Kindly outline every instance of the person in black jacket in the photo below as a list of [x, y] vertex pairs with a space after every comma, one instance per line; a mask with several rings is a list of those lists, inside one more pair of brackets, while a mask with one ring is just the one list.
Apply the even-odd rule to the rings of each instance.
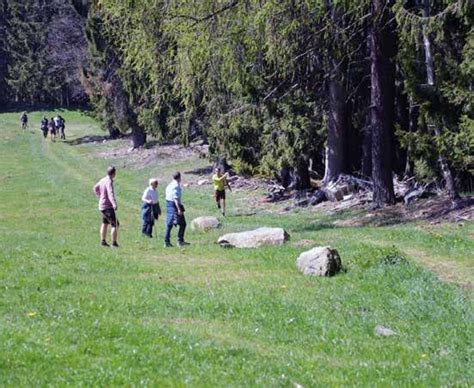
[[151, 178], [149, 181], [149, 186], [145, 190], [142, 196], [142, 207], [141, 212], [143, 224], [142, 225], [142, 231], [143, 235], [151, 238], [154, 224], [155, 220], [157, 220], [161, 214], [161, 209], [159, 205], [157, 192], [158, 182], [157, 178]]

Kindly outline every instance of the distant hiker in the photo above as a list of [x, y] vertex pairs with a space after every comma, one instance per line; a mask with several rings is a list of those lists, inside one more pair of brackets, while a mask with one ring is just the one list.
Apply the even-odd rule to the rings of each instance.
[[49, 128], [48, 128], [49, 130], [52, 143], [53, 142], [55, 142], [56, 138], [56, 128], [54, 123], [54, 119], [52, 117], [48, 124]]
[[28, 125], [28, 117], [26, 111], [23, 111], [20, 117], [20, 121], [22, 129], [26, 129]]
[[164, 242], [164, 247], [172, 247], [170, 240], [170, 235], [172, 227], [175, 225], [179, 225], [178, 236], [178, 240], [177, 245], [180, 247], [190, 244], [184, 241], [184, 235], [186, 227], [186, 222], [184, 214], [185, 209], [181, 201], [182, 193], [181, 180], [181, 176], [180, 172], [176, 172], [173, 176], [173, 179], [166, 188], [166, 195], [167, 215], [165, 223], [166, 227]]
[[215, 173], [212, 178], [214, 188], [215, 192], [215, 198], [217, 205], [218, 209], [222, 209], [222, 214], [225, 218], [226, 201], [226, 197], [225, 188], [227, 186], [231, 192], [231, 188], [227, 180], [228, 177], [228, 173], [222, 174], [221, 168], [216, 168]]
[[142, 220], [143, 221], [142, 230], [143, 235], [152, 238], [152, 233], [155, 220], [157, 220], [161, 214], [161, 209], [158, 200], [158, 196], [156, 190], [158, 186], [158, 180], [155, 178], [151, 178], [149, 181], [149, 187], [146, 188], [142, 196], [142, 200], [143, 202], [141, 210]]
[[43, 116], [42, 121], [41, 119], [41, 124], [40, 128], [43, 134], [44, 138], [47, 138], [48, 132], [48, 125], [49, 123], [47, 118], [45, 117], [47, 116]]
[[62, 116], [58, 115], [59, 119], [59, 127], [60, 137], [61, 139], [65, 139], [65, 120]]
[[99, 209], [102, 214], [102, 223], [100, 229], [101, 246], [110, 246], [106, 241], [107, 231], [108, 225], [111, 224], [111, 230], [112, 246], [117, 247], [119, 246], [117, 242], [118, 229], [119, 223], [116, 216], [117, 205], [115, 197], [113, 181], [116, 175], [116, 171], [115, 167], [111, 166], [107, 168], [107, 175], [103, 178], [94, 186], [93, 190], [99, 202]]
[[58, 114], [53, 118], [54, 122], [56, 128], [59, 129], [61, 120], [59, 115]]

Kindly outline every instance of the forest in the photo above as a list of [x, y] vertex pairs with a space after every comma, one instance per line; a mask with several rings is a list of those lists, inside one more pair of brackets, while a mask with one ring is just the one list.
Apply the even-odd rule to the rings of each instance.
[[474, 157], [474, 6], [471, 0], [119, 0], [0, 0], [0, 102], [2, 110], [39, 106], [80, 107], [90, 109], [111, 137], [130, 136], [134, 148], [141, 148], [150, 137], [161, 142], [178, 142], [186, 145], [198, 139], [208, 142], [212, 158], [227, 161], [237, 173], [276, 178], [298, 190], [309, 188], [313, 177], [326, 185], [343, 173], [372, 179], [374, 206], [381, 207], [396, 202], [392, 178], [412, 179], [420, 184], [435, 184], [443, 187], [453, 200], [460, 192], [473, 191]]

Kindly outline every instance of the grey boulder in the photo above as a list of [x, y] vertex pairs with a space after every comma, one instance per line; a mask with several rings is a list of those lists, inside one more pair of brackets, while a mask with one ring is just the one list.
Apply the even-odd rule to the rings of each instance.
[[236, 233], [230, 233], [219, 237], [218, 242], [220, 245], [228, 247], [245, 248], [256, 248], [261, 246], [274, 245], [281, 245], [289, 240], [289, 235], [283, 228], [276, 228], [262, 227], [254, 230]]
[[332, 276], [339, 272], [342, 268], [341, 260], [337, 250], [330, 247], [316, 247], [308, 251], [301, 253], [297, 260], [297, 267], [304, 275], [319, 276]]

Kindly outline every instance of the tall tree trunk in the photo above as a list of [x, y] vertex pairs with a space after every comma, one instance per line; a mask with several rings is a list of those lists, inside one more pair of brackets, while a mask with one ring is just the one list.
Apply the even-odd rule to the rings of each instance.
[[[434, 83], [434, 62], [431, 50], [431, 44], [427, 30], [426, 25], [423, 25], [422, 30], [424, 50], [425, 52], [425, 63], [427, 79], [427, 84], [432, 86]], [[430, 16], [430, 0], [423, 0], [422, 16], [426, 18]]]
[[328, 183], [334, 178], [345, 171], [346, 167], [345, 159], [346, 157], [345, 140], [347, 132], [346, 94], [340, 78], [339, 70], [336, 69], [335, 59], [331, 59], [334, 72], [335, 72], [329, 81], [328, 89], [329, 101], [328, 124], [328, 131], [326, 151], [326, 156], [325, 175], [323, 181], [324, 185]]
[[[446, 189], [450, 198], [454, 200], [459, 198], [459, 194], [456, 189], [452, 172], [446, 157], [443, 152], [439, 152], [438, 156], [438, 160], [446, 186]], [[434, 77], [434, 63], [431, 51], [431, 42], [425, 25], [423, 27], [422, 31], [423, 35], [423, 40], [425, 55], [425, 62], [427, 81], [428, 85], [434, 86], [435, 82]], [[422, 15], [426, 18], [430, 16], [430, 0], [423, 0]], [[437, 123], [433, 123], [432, 126], [436, 138], [441, 138], [441, 129]]]
[[362, 142], [362, 151], [361, 170], [363, 177], [370, 177], [372, 174], [372, 136], [371, 119], [369, 114], [366, 121], [364, 128], [362, 132], [363, 137]]
[[135, 150], [145, 145], [146, 139], [146, 134], [142, 128], [137, 125], [134, 125], [132, 131], [132, 146]]
[[[395, 123], [404, 131], [409, 131], [410, 123], [410, 106], [408, 97], [403, 88], [403, 76], [397, 68], [395, 79], [396, 77], [395, 88]], [[393, 137], [394, 144], [392, 158], [393, 156], [393, 172], [398, 175], [403, 175], [405, 171], [407, 162], [407, 149], [401, 146], [400, 142], [396, 136]]]
[[396, 37], [391, 6], [382, 0], [373, 0], [372, 7], [373, 25], [369, 36], [371, 47], [371, 118], [372, 140], [372, 176], [374, 188], [373, 193], [373, 203], [375, 207], [381, 207], [395, 203], [392, 170], [392, 144], [394, 117], [395, 75], [395, 66], [394, 59], [396, 52]]
[[[328, 114], [328, 131], [325, 161], [325, 174], [322, 182], [326, 184], [346, 170], [346, 147], [347, 121], [346, 92], [344, 86], [344, 79], [342, 67], [344, 66], [344, 61], [335, 59], [341, 55], [336, 55], [336, 48], [333, 43], [330, 42], [328, 52], [329, 78], [327, 90], [329, 103]], [[333, 25], [340, 27], [343, 23], [340, 10], [334, 5], [332, 0], [325, 0], [325, 6]], [[338, 30], [337, 27], [333, 32], [335, 41], [337, 40]]]
[[[446, 189], [451, 200], [455, 200], [460, 198], [459, 194], [455, 187], [455, 182], [448, 162], [444, 154], [441, 151], [438, 156], [438, 161], [440, 165], [443, 177], [445, 181]], [[433, 129], [436, 137], [441, 137], [441, 131], [438, 125], [433, 125]]]
[[[409, 114], [409, 121], [408, 130], [410, 134], [417, 132], [418, 126], [419, 107], [414, 105], [410, 101]], [[405, 167], [404, 176], [406, 178], [412, 177], [414, 173], [414, 163], [412, 157], [412, 145], [410, 139], [407, 149], [407, 154]]]
[[301, 156], [297, 158], [294, 174], [295, 172], [295, 190], [306, 190], [311, 187], [310, 182], [309, 165], [308, 160], [305, 156]]

